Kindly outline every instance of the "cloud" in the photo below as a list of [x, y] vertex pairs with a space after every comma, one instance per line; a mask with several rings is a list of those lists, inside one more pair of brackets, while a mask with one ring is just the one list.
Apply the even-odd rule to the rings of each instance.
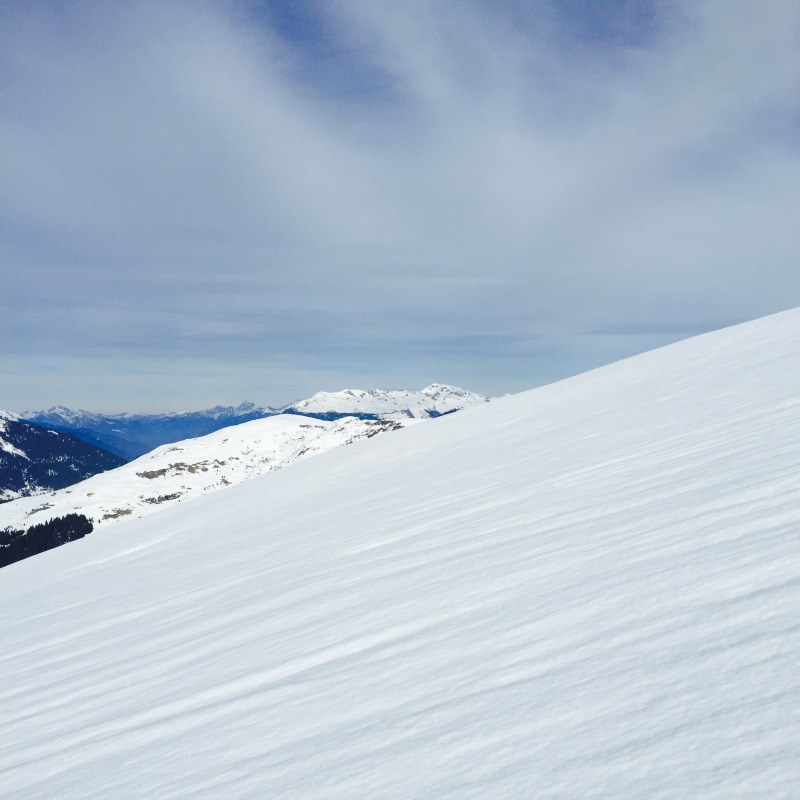
[[[798, 303], [799, 205], [800, 9], [792, 2], [609, 3], [604, 16], [589, 2], [490, 3], [341, 0], [335, 3], [158, 2], [56, 4], [43, 1], [11, 5], [0, 35], [0, 197], [1, 241], [0, 336], [20, 378], [5, 403], [22, 407], [63, 401], [55, 378], [48, 399], [18, 365], [70, 358], [89, 377], [129, 360], [169, 365], [156, 381], [166, 405], [213, 402], [188, 375], [218, 368], [241, 397], [253, 395], [253, 370], [294, 376], [284, 395], [252, 398], [276, 404], [324, 387], [333, 379], [413, 385], [454, 378], [484, 392], [517, 390], [629, 353], [630, 342], [611, 347], [603, 331], [650, 326], [643, 348], [722, 320], [751, 318]], [[82, 405], [103, 406], [103, 395], [88, 394]], [[176, 388], [183, 373], [194, 395]]]

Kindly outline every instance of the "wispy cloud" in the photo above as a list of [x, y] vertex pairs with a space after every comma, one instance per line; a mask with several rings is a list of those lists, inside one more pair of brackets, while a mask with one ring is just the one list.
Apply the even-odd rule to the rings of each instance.
[[[618, 0], [603, 6], [579, 0], [507, 3], [340, 0], [334, 3], [216, 2], [21, 2], [5, 4], [0, 35], [0, 271], [0, 336], [18, 377], [0, 402], [16, 408], [62, 401], [97, 406], [117, 401], [107, 386], [97, 395], [51, 382], [51, 396], [19, 366], [66, 358], [87, 384], [129, 362], [169, 365], [153, 381], [165, 406], [237, 400], [258, 390], [262, 402], [282, 402], [339, 381], [417, 385], [433, 379], [458, 381], [488, 392], [518, 390], [630, 352], [635, 335], [611, 348], [608, 330], [638, 331], [642, 348], [724, 321], [753, 317], [800, 303], [800, 231], [800, 9], [792, 1], [634, 3]], [[191, 375], [216, 369], [227, 376], [224, 397], [216, 384], [206, 396]], [[252, 377], [258, 369], [275, 380], [276, 394]]]

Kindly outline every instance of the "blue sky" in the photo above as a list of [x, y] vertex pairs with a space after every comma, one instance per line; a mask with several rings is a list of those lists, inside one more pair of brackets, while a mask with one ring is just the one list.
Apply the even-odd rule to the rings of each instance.
[[249, 400], [276, 405], [322, 390], [372, 386], [418, 388], [437, 380], [492, 394], [522, 390], [698, 333], [800, 304], [800, 6], [787, 0], [708, 2], [407, 0], [83, 2], [9, 1], [0, 5], [0, 407], [21, 411], [63, 404], [97, 410], [173, 410]]

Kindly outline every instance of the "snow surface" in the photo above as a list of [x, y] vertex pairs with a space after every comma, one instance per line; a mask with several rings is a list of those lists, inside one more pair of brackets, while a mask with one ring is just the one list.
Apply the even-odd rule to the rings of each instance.
[[489, 400], [484, 396], [455, 387], [441, 384], [433, 384], [419, 391], [368, 389], [370, 390], [350, 389], [337, 392], [318, 392], [310, 398], [293, 404], [289, 407], [301, 414], [346, 413], [373, 414], [386, 418], [423, 418], [444, 414], [471, 406], [485, 403]]
[[497, 401], [277, 471], [143, 519], [129, 521], [0, 570], [0, 782], [5, 800], [28, 798], [460, 798], [793, 798], [800, 783], [800, 331], [800, 312], [794, 311], [684, 342], [558, 384]]
[[60, 490], [23, 497], [0, 505], [0, 530], [7, 528], [18, 530], [71, 513], [85, 514], [97, 526], [112, 524], [128, 517], [141, 517], [173, 505], [241, 482], [271, 470], [282, 468], [294, 462], [416, 421], [365, 421], [350, 417], [332, 423], [302, 416], [280, 415], [224, 428], [212, 434], [162, 446], [133, 461]]

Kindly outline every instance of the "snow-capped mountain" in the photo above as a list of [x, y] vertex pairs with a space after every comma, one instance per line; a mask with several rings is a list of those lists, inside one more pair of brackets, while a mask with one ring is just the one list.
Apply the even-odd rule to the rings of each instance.
[[59, 491], [19, 499], [0, 505], [0, 530], [7, 528], [19, 530], [73, 513], [82, 514], [92, 521], [95, 527], [108, 525], [123, 518], [144, 516], [167, 507], [240, 482], [334, 448], [399, 428], [412, 421], [384, 421], [362, 420], [351, 417], [331, 422], [293, 415], [278, 415], [229, 427], [205, 436], [163, 446], [129, 463]]
[[379, 798], [791, 798], [800, 784], [800, 659], [798, 531], [800, 527], [800, 310], [686, 341], [570, 379], [329, 453], [145, 518], [125, 522], [3, 569], [0, 611], [0, 770], [4, 797], [103, 800], [107, 798]]
[[66, 486], [124, 463], [124, 459], [91, 445], [72, 435], [58, 432], [23, 421], [17, 415], [7, 411], [0, 411], [0, 503]]
[[368, 390], [350, 389], [337, 392], [320, 392], [307, 399], [296, 403], [284, 409], [284, 413], [288, 412], [333, 419], [348, 415], [355, 415], [364, 418], [385, 419], [438, 417], [471, 406], [485, 403], [489, 400], [484, 396], [455, 387], [439, 384], [433, 384], [419, 391], [390, 390], [372, 389]]
[[418, 392], [371, 390], [346, 390], [339, 392], [321, 392], [310, 398], [276, 408], [258, 405], [248, 402], [235, 407], [221, 406], [199, 411], [163, 414], [118, 414], [110, 415], [74, 410], [58, 406], [45, 411], [29, 412], [22, 416], [29, 421], [61, 431], [70, 432], [91, 443], [131, 460], [161, 445], [198, 437], [234, 425], [278, 414], [299, 414], [329, 421], [351, 416], [367, 419], [423, 418], [440, 416], [468, 406], [488, 402], [486, 397], [454, 387], [434, 384]]
[[259, 407], [252, 403], [244, 403], [236, 407], [219, 406], [201, 411], [161, 414], [116, 414], [108, 415], [56, 406], [46, 411], [30, 412], [23, 415], [26, 420], [58, 430], [72, 433], [86, 441], [121, 456], [126, 460], [134, 459], [160, 445], [205, 435], [229, 426], [277, 413], [275, 409]]

